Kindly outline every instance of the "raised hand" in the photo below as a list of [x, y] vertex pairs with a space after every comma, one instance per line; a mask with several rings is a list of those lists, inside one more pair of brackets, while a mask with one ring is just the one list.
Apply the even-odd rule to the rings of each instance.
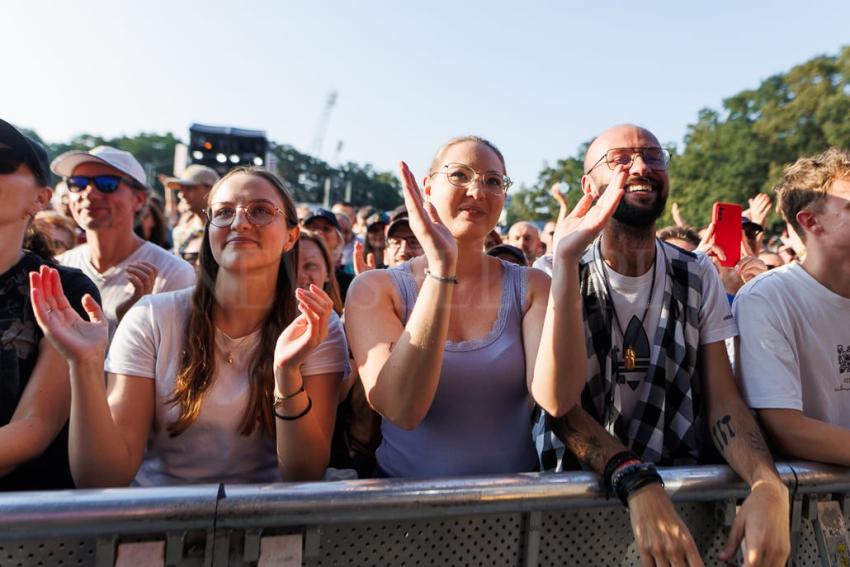
[[710, 258], [717, 269], [720, 270], [721, 266], [720, 262], [726, 261], [726, 257], [725, 253], [721, 247], [715, 243], [715, 225], [712, 221], [708, 226], [704, 235], [695, 251], [703, 252]]
[[158, 271], [157, 267], [150, 263], [146, 262], [136, 262], [125, 267], [128, 279], [133, 288], [133, 292], [130, 298], [127, 299], [116, 307], [116, 315], [119, 321], [124, 315], [142, 296], [152, 293]]
[[274, 369], [297, 369], [311, 351], [326, 338], [328, 333], [328, 324], [333, 305], [331, 300], [323, 290], [312, 283], [309, 289], [296, 288], [296, 297], [300, 314], [283, 331], [277, 341], [274, 354]]
[[760, 193], [748, 200], [750, 207], [746, 214], [751, 221], [764, 227], [767, 218], [770, 212], [772, 203], [770, 197], [766, 194]]
[[413, 175], [406, 163], [401, 162], [399, 167], [401, 178], [405, 203], [409, 217], [409, 226], [423, 248], [429, 267], [441, 276], [453, 276], [457, 255], [457, 245], [453, 236], [449, 230], [442, 222], [433, 204], [424, 201], [421, 192]]
[[741, 259], [735, 267], [735, 271], [741, 279], [744, 284], [754, 277], [768, 270], [767, 266], [761, 259], [757, 257], [747, 241], [744, 237], [741, 244]]
[[108, 325], [100, 307], [91, 295], [87, 294], [82, 298], [82, 305], [88, 315], [89, 321], [85, 321], [71, 306], [64, 293], [58, 271], [47, 266], [42, 266], [39, 272], [30, 272], [30, 295], [36, 320], [47, 338], [64, 357], [71, 362], [79, 362], [89, 359], [103, 358], [108, 347]]
[[375, 255], [372, 253], [367, 254], [365, 258], [363, 254], [364, 244], [358, 240], [354, 242], [353, 259], [355, 275], [358, 275], [362, 273], [376, 268], [376, 264]]
[[681, 210], [678, 203], [674, 202], [671, 207], [671, 214], [673, 219], [676, 226], [683, 228], [687, 228], [688, 224], [684, 220], [681, 214]]
[[569, 214], [557, 223], [553, 238], [556, 256], [563, 258], [571, 257], [578, 258], [604, 227], [616, 209], [623, 196], [626, 179], [628, 175], [628, 169], [623, 166], [618, 166], [611, 182], [595, 204], [591, 195], [587, 192]]
[[569, 210], [569, 203], [567, 199], [560, 189], [561, 183], [556, 181], [550, 188], [550, 192], [554, 198], [559, 204], [559, 213], [556, 221], [560, 221], [565, 218]]

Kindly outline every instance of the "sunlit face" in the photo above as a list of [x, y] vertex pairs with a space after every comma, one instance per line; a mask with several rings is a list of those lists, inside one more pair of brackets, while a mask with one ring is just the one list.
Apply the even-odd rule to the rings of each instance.
[[392, 234], [387, 237], [387, 245], [384, 258], [387, 265], [390, 267], [403, 263], [415, 257], [423, 255], [424, 251], [416, 236], [415, 236], [407, 223], [400, 223], [393, 226]]
[[181, 203], [186, 203], [183, 205], [196, 214], [201, 214], [203, 210], [206, 206], [207, 198], [210, 187], [202, 184], [194, 185], [180, 185], [177, 192]]
[[424, 181], [425, 198], [433, 204], [440, 218], [456, 238], [484, 238], [497, 224], [505, 199], [505, 192], [495, 192], [485, 189], [483, 180], [478, 176], [466, 189], [451, 184], [443, 173], [445, 164], [463, 164], [480, 173], [497, 172], [501, 175], [506, 175], [505, 169], [496, 153], [486, 145], [470, 141], [455, 144], [446, 149], [438, 165]]
[[[625, 194], [613, 216], [617, 220], [627, 225], [643, 227], [653, 225], [656, 219], [663, 213], [669, 191], [669, 179], [667, 169], [653, 169], [648, 166], [641, 155], [637, 152], [629, 168]], [[622, 125], [610, 129], [599, 136], [590, 146], [585, 163], [586, 169], [597, 163], [608, 150], [616, 148], [659, 148], [660, 144], [656, 137], [649, 131], [632, 125]], [[598, 198], [614, 177], [615, 172], [605, 163], [600, 163], [594, 167], [590, 174], [585, 175], [582, 181], [583, 189]]]
[[541, 247], [541, 243], [538, 229], [532, 224], [525, 222], [518, 222], [511, 227], [508, 234], [507, 243], [521, 249], [527, 258], [536, 258], [539, 254]]
[[819, 226], [819, 230], [813, 235], [807, 234], [806, 246], [821, 246], [833, 253], [840, 251], [850, 251], [850, 180], [837, 179], [833, 182], [824, 198], [812, 212]]
[[321, 250], [317, 244], [308, 238], [303, 238], [299, 248], [298, 287], [306, 289], [312, 284], [324, 289], [329, 280], [329, 274], [326, 262]]
[[[7, 174], [0, 174], [0, 221], [0, 225], [16, 224], [20, 226], [22, 234], [32, 216], [46, 205], [49, 200], [51, 193], [49, 189], [40, 185], [32, 171], [26, 163], [22, 163], [15, 171]], [[6, 147], [1, 144], [0, 147]]]
[[[132, 232], [136, 213], [144, 207], [147, 198], [145, 192], [134, 189], [126, 182], [122, 180], [115, 192], [107, 194], [102, 192], [91, 184], [79, 192], [70, 194], [70, 207], [73, 218], [83, 229], [96, 232], [105, 230], [122, 229], [128, 233]], [[126, 174], [110, 166], [95, 162], [89, 162], [78, 165], [73, 171], [73, 176], [83, 176], [92, 177], [100, 175], [116, 175], [126, 179]]]
[[[291, 250], [298, 238], [300, 231], [298, 227], [289, 227], [284, 216], [284, 203], [282, 195], [273, 185], [264, 178], [246, 173], [239, 173], [223, 181], [210, 196], [209, 208], [214, 209], [221, 206], [235, 207], [235, 216], [229, 226], [219, 227], [209, 224], [208, 227], [210, 244], [213, 256], [222, 270], [239, 271], [244, 272], [262, 269], [278, 270], [282, 254]], [[257, 226], [250, 221], [244, 208], [255, 204], [262, 204], [279, 210], [268, 224]]]
[[322, 237], [330, 251], [336, 250], [340, 243], [340, 234], [331, 222], [323, 218], [315, 218], [304, 224], [306, 229], [307, 228], [318, 233]]

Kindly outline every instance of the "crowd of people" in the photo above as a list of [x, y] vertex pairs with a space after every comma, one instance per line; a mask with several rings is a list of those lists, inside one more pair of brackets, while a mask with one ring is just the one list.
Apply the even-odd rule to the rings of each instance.
[[[747, 565], [782, 565], [789, 554], [789, 496], [775, 469], [773, 455], [850, 465], [850, 277], [850, 151], [833, 148], [787, 166], [774, 196], [759, 194], [744, 205], [740, 261], [729, 266], [713, 225], [691, 228], [673, 202], [674, 227], [657, 227], [671, 192], [667, 170], [671, 155], [648, 129], [622, 124], [601, 132], [586, 150], [581, 199], [572, 207], [554, 186], [561, 213], [542, 227], [529, 221], [498, 227], [511, 182], [504, 156], [492, 142], [475, 136], [454, 137], [437, 150], [426, 173], [399, 164], [405, 204], [391, 212], [339, 202], [329, 210], [299, 206], [280, 177], [259, 167], [236, 167], [221, 177], [211, 168], [192, 164], [179, 175], [160, 179], [165, 197], [159, 198], [136, 157], [106, 146], [54, 156], [7, 122], [0, 120], [0, 231], [6, 244], [0, 251], [0, 490], [13, 490], [396, 477], [436, 477], [588, 468], [629, 508], [636, 542], [646, 565], [702, 565], [694, 540], [669, 499], [656, 466], [727, 462], [750, 486], [720, 558], [730, 560], [745, 537]], [[774, 203], [786, 226], [782, 235], [768, 236], [766, 222]], [[61, 178], [54, 194], [50, 172]]]

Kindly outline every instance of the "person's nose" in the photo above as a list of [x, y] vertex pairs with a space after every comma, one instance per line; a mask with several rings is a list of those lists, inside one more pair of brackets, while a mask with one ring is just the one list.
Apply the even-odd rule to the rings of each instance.
[[236, 208], [233, 221], [231, 223], [231, 229], [235, 230], [239, 230], [243, 231], [248, 230], [253, 226], [250, 221], [246, 210], [242, 208]]
[[651, 169], [646, 163], [641, 152], [636, 152], [633, 157], [632, 163], [629, 170], [630, 175], [634, 176], [645, 177], [650, 173]]

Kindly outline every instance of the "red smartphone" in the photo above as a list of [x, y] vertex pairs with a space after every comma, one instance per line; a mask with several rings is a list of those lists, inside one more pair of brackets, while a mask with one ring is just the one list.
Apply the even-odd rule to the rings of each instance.
[[742, 206], [735, 204], [716, 202], [713, 207], [712, 221], [715, 226], [714, 238], [715, 244], [722, 249], [726, 257], [725, 261], [721, 261], [721, 265], [725, 267], [734, 267], [740, 259], [741, 255], [742, 229]]

